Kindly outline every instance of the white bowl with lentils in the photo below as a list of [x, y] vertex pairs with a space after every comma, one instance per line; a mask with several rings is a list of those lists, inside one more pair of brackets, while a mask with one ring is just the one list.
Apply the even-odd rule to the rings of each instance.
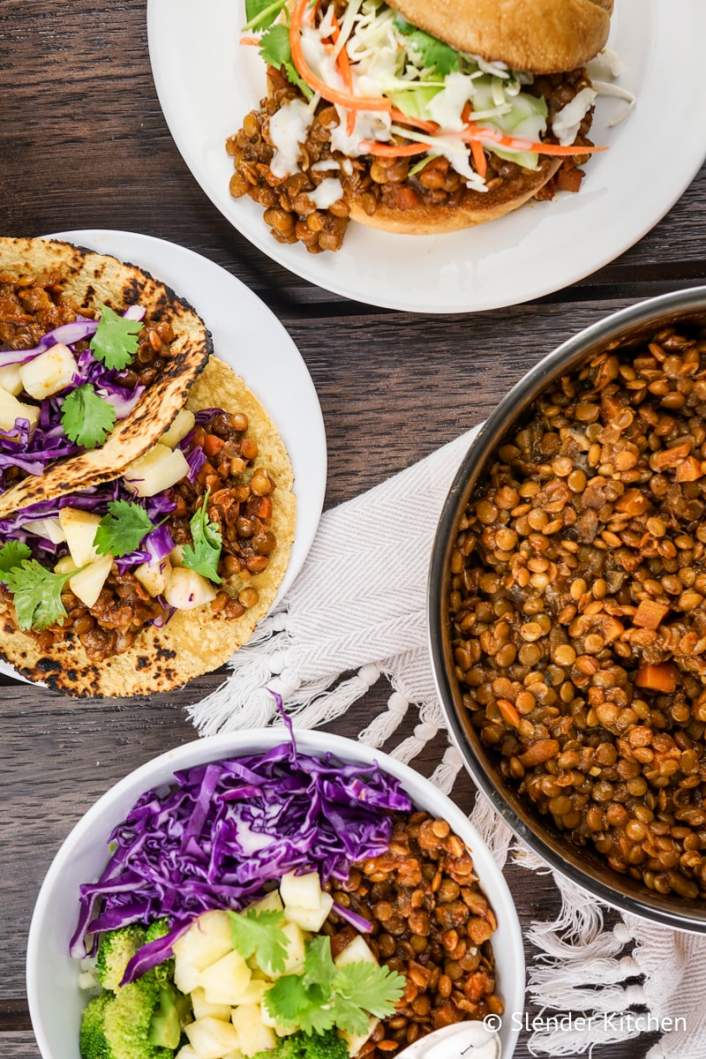
[[443, 512], [432, 564], [430, 614], [435, 671], [452, 730], [472, 774], [517, 832], [557, 869], [616, 907], [671, 925], [706, 933], [706, 287], [655, 299], [617, 314], [577, 336], [539, 364], [502, 402], [470, 449]]
[[[326, 882], [336, 904], [321, 929], [330, 936], [334, 957], [352, 941], [357, 932], [335, 906], [367, 920], [372, 929], [362, 934], [377, 960], [405, 976], [406, 987], [393, 1015], [379, 1022], [359, 1053], [359, 1059], [387, 1059], [431, 1031], [454, 1022], [493, 1016], [493, 1031], [500, 1015], [501, 1059], [511, 1059], [519, 1033], [524, 1008], [525, 970], [521, 930], [510, 891], [490, 852], [464, 813], [426, 778], [387, 755], [361, 743], [324, 732], [295, 732], [297, 751], [312, 755], [332, 754], [341, 763], [374, 763], [397, 780], [413, 804], [412, 812], [391, 812], [393, 825], [388, 852], [350, 866], [347, 881]], [[171, 784], [174, 773], [211, 762], [264, 753], [287, 739], [281, 726], [199, 739], [169, 751], [138, 768], [101, 797], [82, 818], [60, 848], [46, 876], [34, 910], [28, 946], [27, 983], [33, 1027], [44, 1059], [77, 1059], [78, 1028], [84, 1002], [76, 985], [76, 964], [69, 952], [69, 939], [75, 923], [78, 887], [87, 878], [97, 878], [105, 865], [105, 836], [113, 832], [143, 792]]]

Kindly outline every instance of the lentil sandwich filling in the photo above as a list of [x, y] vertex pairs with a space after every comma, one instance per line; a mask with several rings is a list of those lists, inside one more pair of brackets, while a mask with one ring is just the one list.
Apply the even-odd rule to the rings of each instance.
[[[229, 191], [236, 198], [248, 195], [264, 208], [264, 218], [278, 242], [304, 244], [311, 253], [340, 249], [350, 219], [398, 233], [421, 234], [449, 231], [498, 218], [532, 198], [552, 198], [557, 190], [579, 191], [583, 174], [580, 168], [597, 149], [588, 138], [596, 95], [585, 67], [605, 43], [609, 18], [604, 8], [587, 5], [594, 32], [572, 37], [564, 6], [559, 4], [551, 33], [563, 26], [564, 38], [550, 56], [539, 43], [522, 56], [528, 66], [512, 67], [514, 53], [510, 44], [489, 56], [459, 50], [450, 43], [444, 3], [429, 9], [424, 30], [415, 25], [406, 6], [374, 0], [323, 0], [313, 8], [304, 0], [289, 5], [283, 0], [262, 11], [247, 3], [244, 45], [257, 45], [267, 66], [268, 94], [225, 145], [235, 165]], [[482, 35], [484, 14], [463, 7], [457, 16]], [[433, 37], [435, 17], [443, 28]]]
[[649, 339], [609, 348], [548, 388], [498, 449], [462, 516], [450, 561], [449, 618], [455, 672], [464, 706], [506, 781], [575, 845], [591, 849], [616, 872], [627, 874], [653, 891], [694, 900], [706, 896], [706, 326], [684, 321], [658, 330]]
[[294, 534], [295, 514], [291, 466], [283, 443], [261, 404], [224, 362], [212, 356], [175, 421], [148, 451], [109, 482], [26, 506], [0, 521], [0, 619], [3, 631], [0, 653], [23, 673], [77, 695], [135, 695], [173, 688], [224, 663], [249, 637], [272, 603], [286, 568]]

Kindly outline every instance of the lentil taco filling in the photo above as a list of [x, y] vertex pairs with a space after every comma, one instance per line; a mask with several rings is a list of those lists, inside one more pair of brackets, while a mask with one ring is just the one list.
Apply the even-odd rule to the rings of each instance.
[[543, 392], [522, 422], [499, 448], [465, 510], [450, 561], [450, 616], [455, 671], [466, 707], [486, 746], [496, 754], [504, 780], [526, 798], [576, 845], [593, 849], [617, 872], [626, 873], [656, 892], [695, 899], [706, 894], [706, 691], [706, 329], [685, 323], [660, 329], [640, 344], [608, 349]]
[[453, 211], [488, 207], [490, 212], [500, 200], [519, 204], [531, 195], [549, 199], [558, 190], [579, 191], [583, 164], [595, 149], [588, 138], [596, 94], [585, 68], [561, 74], [537, 76], [463, 53], [416, 28], [380, 0], [348, 3], [325, 0], [310, 13], [304, 0], [290, 11], [286, 5], [271, 5], [270, 28], [256, 13], [252, 27], [262, 37], [243, 37], [243, 43], [257, 44], [268, 67], [269, 96], [244, 119], [243, 126], [225, 145], [235, 167], [229, 189], [234, 197], [248, 195], [265, 208], [264, 218], [280, 243], [302, 242], [311, 253], [340, 248], [352, 212], [372, 218], [380, 214], [445, 219]]

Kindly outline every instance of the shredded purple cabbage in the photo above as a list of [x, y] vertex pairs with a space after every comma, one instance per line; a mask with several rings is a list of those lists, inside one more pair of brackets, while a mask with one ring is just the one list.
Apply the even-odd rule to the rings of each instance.
[[348, 922], [360, 933], [372, 933], [373, 929], [373, 925], [366, 919], [349, 908], [334, 902], [332, 908], [340, 917]]
[[[124, 982], [132, 981], [171, 955], [173, 943], [195, 917], [210, 909], [241, 908], [258, 897], [288, 872], [318, 871], [322, 879], [347, 880], [351, 864], [384, 853], [389, 846], [395, 811], [409, 812], [413, 805], [399, 783], [375, 764], [344, 764], [331, 754], [316, 756], [300, 753], [292, 736], [265, 753], [214, 762], [175, 773], [173, 786], [146, 791], [108, 838], [114, 852], [97, 883], [80, 886], [80, 912], [70, 952], [79, 958], [86, 953], [86, 938], [137, 921], [146, 922], [167, 915], [171, 928], [164, 937], [141, 949], [127, 967]], [[365, 920], [358, 928], [370, 928]]]

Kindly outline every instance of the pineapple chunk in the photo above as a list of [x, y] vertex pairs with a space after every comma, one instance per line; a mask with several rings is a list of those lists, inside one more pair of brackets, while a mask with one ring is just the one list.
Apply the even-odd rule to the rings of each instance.
[[49, 540], [55, 544], [66, 542], [66, 536], [58, 518], [50, 517], [46, 518], [33, 520], [27, 524], [26, 529], [30, 532], [38, 536]]
[[223, 1059], [244, 1059], [243, 1053], [239, 1049], [235, 1049], [234, 1051], [228, 1053]]
[[175, 545], [174, 549], [170, 553], [168, 557], [173, 566], [183, 566], [183, 545]]
[[198, 1059], [221, 1059], [225, 1056], [239, 1047], [238, 1036], [235, 1029], [231, 1023], [209, 1017], [198, 1020], [186, 1026], [184, 1031]]
[[190, 1044], [185, 1044], [176, 1054], [175, 1059], [198, 1059], [197, 1053], [193, 1049]]
[[285, 907], [290, 906], [313, 910], [318, 909], [322, 891], [317, 871], [302, 875], [297, 875], [293, 873], [289, 873], [283, 876], [280, 882], [280, 891]]
[[230, 921], [226, 911], [216, 911], [203, 913], [181, 937], [174, 942], [175, 972], [174, 978], [177, 988], [184, 993], [190, 993], [200, 985], [200, 973], [233, 949]]
[[377, 964], [378, 962], [374, 955], [362, 936], [358, 935], [338, 956], [334, 961], [336, 966], [339, 967], [354, 963], [365, 962], [371, 962]]
[[304, 930], [314, 933], [318, 933], [328, 917], [334, 902], [330, 894], [322, 893], [320, 897], [320, 902], [318, 908], [312, 909], [287, 905], [285, 909], [285, 914], [287, 921], [296, 924]]
[[258, 913], [268, 911], [283, 911], [283, 904], [278, 890], [273, 890], [264, 897], [248, 906], [248, 911], [253, 911]]
[[94, 546], [96, 532], [101, 519], [99, 515], [70, 507], [63, 507], [59, 513], [59, 521], [65, 535], [71, 557], [78, 568], [93, 562], [99, 558]]
[[196, 1020], [207, 1017], [228, 1021], [230, 1018], [230, 1006], [221, 1004], [212, 1004], [206, 998], [205, 990], [201, 987], [197, 987], [190, 995], [194, 1016]]
[[194, 413], [187, 409], [181, 409], [171, 426], [162, 436], [160, 440], [161, 444], [165, 445], [173, 449], [192, 430], [196, 423]]
[[216, 962], [210, 965], [200, 974], [199, 984], [204, 990], [207, 1002], [211, 1004], [220, 1004], [234, 1006], [241, 1003], [241, 999], [250, 983], [251, 977], [251, 972], [242, 956], [237, 951], [231, 951]]
[[27, 394], [38, 400], [43, 400], [66, 389], [71, 383], [73, 378], [79, 371], [71, 350], [62, 343], [58, 343], [32, 360], [21, 366], [20, 375], [23, 387]]
[[347, 1031], [340, 1031], [343, 1038], [348, 1048], [349, 1056], [354, 1057], [359, 1053], [365, 1043], [369, 1040], [378, 1024], [379, 1020], [372, 1016], [370, 1016], [366, 1033], [354, 1034]]
[[23, 388], [20, 373], [21, 365], [17, 364], [5, 366], [0, 368], [0, 387], [15, 397], [21, 393]]
[[[287, 922], [282, 929], [287, 939], [287, 952], [285, 966], [280, 975], [271, 974], [273, 978], [293, 974], [301, 974], [304, 968], [305, 956], [305, 938], [301, 929], [295, 923]], [[271, 973], [269, 967], [267, 972]]]
[[72, 573], [78, 570], [78, 568], [69, 554], [58, 560], [54, 567], [54, 572], [58, 574], [63, 574]]
[[241, 995], [238, 1004], [250, 1004], [259, 1003], [262, 999], [265, 993], [272, 983], [268, 980], [252, 977], [248, 985]]
[[168, 559], [164, 559], [159, 562], [147, 562], [140, 565], [134, 570], [133, 574], [151, 596], [155, 597], [164, 593], [171, 573], [171, 564]]
[[189, 474], [189, 465], [180, 449], [171, 449], [166, 445], [158, 443], [141, 457], [131, 463], [124, 473], [123, 478], [128, 489], [139, 497], [150, 497], [170, 488]]
[[74, 595], [90, 609], [95, 604], [110, 573], [113, 561], [113, 555], [105, 555], [73, 575], [69, 581], [69, 586]]
[[194, 571], [185, 567], [176, 567], [172, 569], [164, 592], [164, 596], [169, 604], [179, 610], [189, 610], [210, 602], [216, 597], [216, 590], [209, 581]]
[[237, 1037], [238, 1047], [246, 1059], [260, 1052], [273, 1050], [277, 1043], [277, 1038], [272, 1029], [263, 1022], [261, 1005], [256, 1004], [238, 1006], [232, 1013], [232, 1021]]
[[16, 420], [28, 420], [30, 424], [30, 429], [34, 429], [37, 425], [39, 418], [39, 407], [23, 403], [4, 389], [0, 389], [0, 431], [10, 431], [14, 428]]

